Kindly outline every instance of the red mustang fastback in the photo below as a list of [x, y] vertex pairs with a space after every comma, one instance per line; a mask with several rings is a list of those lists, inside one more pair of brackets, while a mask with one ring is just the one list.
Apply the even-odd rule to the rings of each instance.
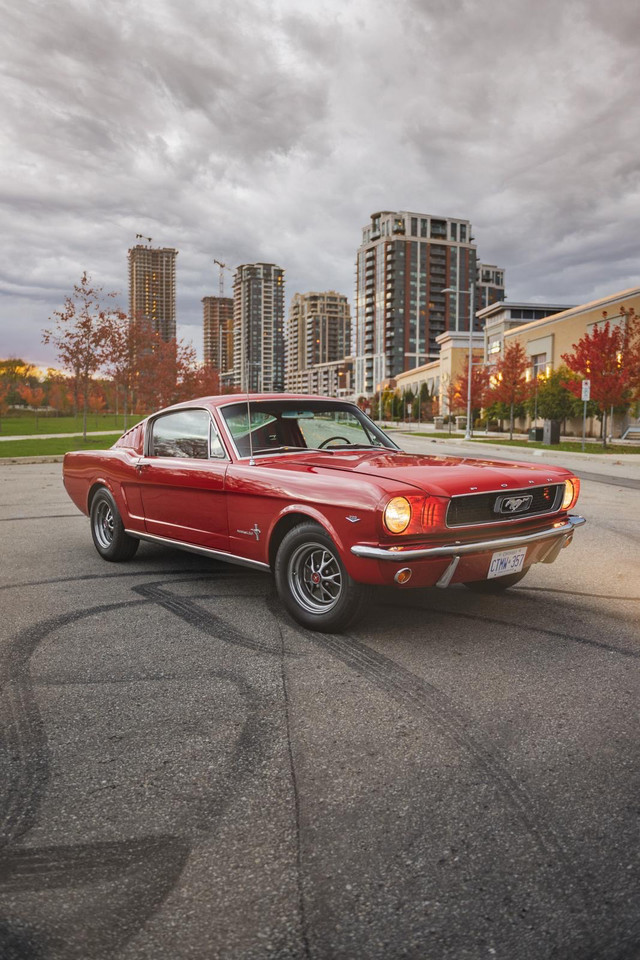
[[307, 628], [329, 631], [341, 630], [363, 613], [374, 585], [385, 584], [404, 589], [462, 583], [472, 589], [496, 593], [519, 581], [534, 562], [552, 562], [584, 519], [568, 513], [579, 497], [579, 480], [565, 469], [541, 465], [405, 453], [353, 403], [295, 394], [208, 397], [163, 409], [128, 431], [109, 450], [68, 453], [64, 459], [64, 484], [73, 502], [90, 518], [94, 546], [106, 561], [131, 559], [142, 539], [261, 569], [273, 571], [279, 595], [293, 617]]

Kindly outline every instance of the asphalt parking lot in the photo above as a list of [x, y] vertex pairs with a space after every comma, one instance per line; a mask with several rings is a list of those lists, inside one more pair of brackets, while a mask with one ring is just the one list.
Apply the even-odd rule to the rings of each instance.
[[131, 563], [106, 565], [93, 550], [88, 525], [61, 488], [60, 464], [0, 465], [0, 536], [2, 547], [0, 654], [0, 959], [5, 960], [133, 960], [307, 958], [454, 960], [620, 960], [640, 957], [640, 747], [638, 712], [640, 649], [640, 483], [608, 477], [584, 480], [579, 510], [589, 519], [554, 565], [539, 565], [503, 598], [481, 597], [458, 586], [445, 591], [380, 592], [366, 619], [348, 636], [307, 633], [291, 621], [275, 597], [270, 577], [144, 543]]

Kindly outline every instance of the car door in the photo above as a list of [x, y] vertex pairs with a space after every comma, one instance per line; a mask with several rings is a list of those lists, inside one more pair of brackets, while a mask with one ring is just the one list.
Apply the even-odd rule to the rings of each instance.
[[226, 551], [228, 547], [228, 526], [225, 496], [225, 479], [229, 462], [208, 411], [200, 408], [187, 408], [157, 416], [150, 422], [146, 440], [145, 454], [136, 465], [146, 530], [150, 534], [167, 539]]

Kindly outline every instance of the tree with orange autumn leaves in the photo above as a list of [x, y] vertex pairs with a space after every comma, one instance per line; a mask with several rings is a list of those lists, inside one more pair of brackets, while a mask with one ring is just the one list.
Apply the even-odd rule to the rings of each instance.
[[509, 409], [510, 433], [510, 439], [513, 439], [515, 413], [516, 407], [523, 403], [528, 397], [530, 389], [526, 379], [526, 371], [531, 366], [531, 361], [522, 346], [516, 341], [505, 346], [504, 352], [493, 371], [487, 371], [487, 386], [484, 396], [484, 406], [489, 407], [500, 404]]
[[34, 410], [35, 414], [36, 429], [38, 421], [38, 411], [44, 403], [45, 396], [45, 392], [43, 388], [38, 386], [31, 386], [27, 383], [22, 383], [17, 386], [17, 391], [22, 400], [26, 403], [28, 407]]
[[52, 328], [43, 331], [44, 343], [54, 343], [61, 368], [70, 372], [76, 413], [81, 405], [83, 416], [83, 433], [86, 438], [87, 411], [100, 405], [94, 380], [100, 370], [113, 380], [116, 390], [123, 395], [125, 422], [129, 411], [144, 412], [197, 396], [219, 392], [219, 373], [211, 367], [197, 364], [195, 349], [176, 340], [164, 341], [148, 322], [138, 317], [131, 318], [110, 304], [115, 294], [105, 294], [101, 288], [93, 285], [91, 279], [85, 272], [71, 295], [66, 298], [63, 309], [54, 313]]
[[[489, 372], [484, 365], [472, 362], [471, 375], [471, 422], [469, 426], [469, 433], [473, 435], [473, 424], [477, 415], [485, 405], [485, 400], [489, 379]], [[455, 380], [455, 389], [452, 408], [467, 411], [469, 392], [468, 355], [467, 353], [463, 373]]]
[[602, 423], [602, 443], [606, 447], [607, 421], [608, 410], [619, 408], [625, 408], [634, 400], [640, 398], [640, 319], [633, 310], [622, 309], [623, 323], [615, 325], [610, 324], [605, 311], [601, 322], [595, 324], [590, 332], [585, 333], [573, 347], [573, 352], [561, 355], [567, 367], [578, 377], [566, 381], [566, 386], [578, 399], [581, 395], [583, 380], [590, 380], [590, 401]]
[[66, 297], [63, 308], [53, 313], [53, 328], [43, 330], [43, 341], [54, 345], [57, 351], [58, 359], [64, 369], [72, 371], [74, 378], [74, 395], [76, 411], [81, 400], [83, 416], [83, 438], [86, 439], [91, 380], [106, 361], [106, 349], [112, 324], [115, 318], [121, 315], [119, 311], [108, 305], [108, 298], [114, 298], [114, 294], [104, 294], [101, 287], [92, 285], [91, 279], [85, 271], [79, 284], [75, 284], [71, 295]]

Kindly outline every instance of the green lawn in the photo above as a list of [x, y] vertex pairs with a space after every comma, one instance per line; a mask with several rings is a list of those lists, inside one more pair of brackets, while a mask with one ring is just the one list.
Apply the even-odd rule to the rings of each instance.
[[98, 437], [87, 438], [87, 442], [83, 442], [82, 436], [70, 436], [61, 438], [20, 440], [0, 442], [0, 459], [23, 457], [60, 455], [73, 450], [108, 449], [121, 436], [120, 432]]
[[[571, 441], [565, 440], [558, 444], [548, 445], [538, 442], [519, 439], [510, 440], [502, 437], [485, 437], [477, 434], [471, 439], [474, 443], [517, 447], [531, 449], [569, 452], [573, 453], [582, 452], [582, 442], [580, 438]], [[609, 444], [604, 449], [600, 441], [586, 439], [585, 444], [585, 452], [592, 454], [616, 455], [625, 454], [640, 454], [640, 446], [627, 444]], [[463, 439], [463, 434], [454, 432], [450, 434], [446, 432], [429, 432], [431, 433], [406, 431], [407, 435], [436, 439]]]
[[[58, 433], [65, 433], [74, 434], [83, 433], [82, 416], [77, 417], [69, 416], [58, 417], [50, 415], [39, 415], [37, 419], [37, 426], [34, 413], [25, 411], [18, 413], [12, 412], [3, 416], [0, 421], [0, 436], [13, 436]], [[119, 435], [124, 431], [124, 419], [122, 415], [108, 414], [89, 414], [87, 420], [87, 431], [93, 431], [112, 430], [117, 431]], [[128, 429], [144, 417], [139, 415], [128, 415], [127, 422]]]

